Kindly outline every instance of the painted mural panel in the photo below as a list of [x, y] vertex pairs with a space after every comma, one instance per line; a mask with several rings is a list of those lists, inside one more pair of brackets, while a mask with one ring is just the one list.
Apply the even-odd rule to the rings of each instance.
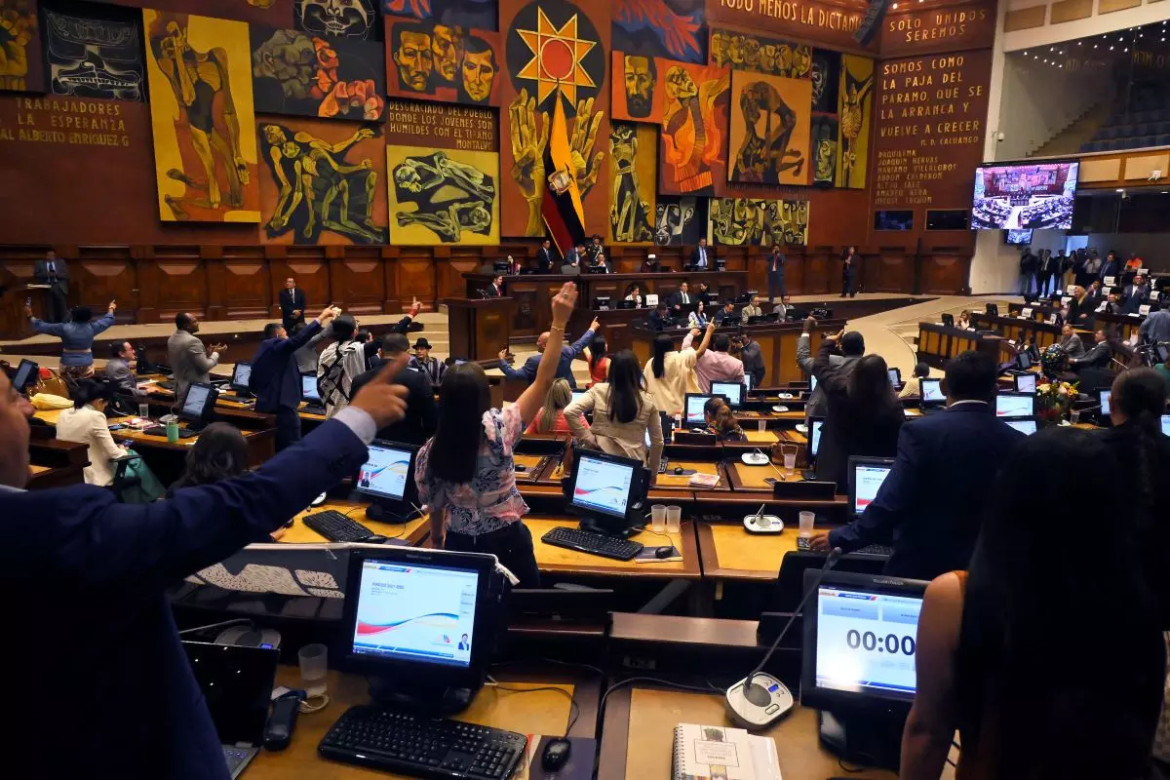
[[717, 244], [737, 246], [769, 246], [776, 243], [791, 246], [802, 246], [808, 242], [809, 201], [755, 199], [751, 198], [712, 198], [710, 205], [710, 229], [712, 240]]
[[611, 30], [613, 48], [620, 51], [635, 52], [643, 56], [664, 58], [699, 64], [706, 62], [706, 17], [704, 0], [615, 0]]
[[836, 116], [820, 114], [812, 116], [811, 125], [810, 148], [812, 159], [812, 179], [814, 184], [831, 186], [835, 179], [837, 164], [839, 127]]
[[710, 61], [713, 65], [790, 78], [808, 78], [811, 69], [812, 51], [811, 45], [779, 39], [772, 37], [722, 28], [712, 28], [710, 36]]
[[730, 82], [730, 69], [666, 61], [658, 61], [659, 86], [663, 91], [663, 110], [660, 139], [659, 192], [663, 194], [685, 195], [689, 194], [704, 195], [713, 193], [716, 183], [726, 181]]
[[812, 112], [836, 114], [838, 101], [838, 89], [841, 57], [840, 53], [821, 49], [814, 49], [809, 76], [813, 86], [812, 96], [813, 100]]
[[498, 105], [502, 78], [500, 73], [501, 53], [500, 34], [489, 30], [469, 29], [428, 20], [418, 21], [388, 18], [386, 22], [387, 78], [388, 93], [394, 97], [435, 100], [473, 105]]
[[458, 25], [469, 28], [495, 31], [499, 29], [499, 0], [382, 0], [382, 12], [388, 17], [403, 17], [413, 19], [429, 19], [441, 24]]
[[840, 187], [860, 189], [865, 188], [868, 165], [870, 128], [873, 116], [874, 61], [868, 58], [850, 55], [842, 55], [838, 93], [839, 151], [837, 167], [836, 186]]
[[707, 224], [705, 210], [707, 198], [658, 196], [655, 210], [655, 244], [659, 246], [696, 246], [700, 237], [707, 234]]
[[263, 240], [269, 243], [295, 244], [387, 244], [386, 162], [381, 127], [375, 124], [362, 125], [311, 119], [273, 118], [260, 120], [259, 141], [265, 164], [260, 179]]
[[256, 130], [253, 103], [248, 25], [242, 22], [143, 9], [147, 56], [147, 68], [160, 218], [164, 221], [252, 222], [260, 221]]
[[366, 40], [377, 40], [381, 33], [378, 14], [373, 0], [294, 0], [293, 28], [317, 36]]
[[76, 6], [79, 12], [63, 13], [46, 7], [43, 11], [50, 92], [58, 95], [142, 101], [145, 93], [145, 77], [142, 59], [142, 38], [136, 14], [132, 11], [106, 6]]
[[142, 9], [149, 8], [160, 12], [189, 13], [191, 9], [196, 8], [205, 16], [226, 19], [237, 20], [276, 27], [284, 27], [291, 26], [293, 22], [293, 0], [194, 0], [113, 0], [86, 0], [87, 4], [111, 4]]
[[657, 133], [655, 126], [613, 122], [611, 126], [610, 145], [610, 159], [612, 190], [610, 201], [610, 242], [650, 244], [654, 239], [655, 216], [657, 151], [656, 147]]
[[397, 245], [421, 245], [454, 244], [493, 245], [499, 243], [498, 153], [482, 151], [435, 150], [431, 147], [387, 146], [387, 165], [390, 175], [391, 242]]
[[807, 79], [796, 79], [737, 71], [733, 71], [731, 94], [730, 151], [732, 162], [728, 169], [729, 181], [740, 183], [775, 184], [807, 184], [809, 180], [810, 109], [812, 100], [812, 82]]
[[4, 55], [0, 63], [0, 91], [45, 92], [45, 80], [43, 51], [39, 26], [36, 0], [0, 0], [0, 54]]

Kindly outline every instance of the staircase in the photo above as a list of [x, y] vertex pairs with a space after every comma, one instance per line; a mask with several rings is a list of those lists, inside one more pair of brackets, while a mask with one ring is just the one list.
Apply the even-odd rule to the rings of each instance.
[[1111, 117], [1112, 107], [1108, 101], [1103, 101], [1089, 108], [1076, 119], [1050, 139], [1027, 156], [1034, 157], [1080, 155], [1082, 145], [1092, 140], [1096, 132]]

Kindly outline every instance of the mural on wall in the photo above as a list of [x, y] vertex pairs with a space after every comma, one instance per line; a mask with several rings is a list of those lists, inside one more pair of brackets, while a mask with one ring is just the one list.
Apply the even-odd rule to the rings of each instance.
[[663, 194], [712, 194], [716, 183], [726, 180], [730, 73], [728, 69], [660, 60], [657, 64], [659, 79], [657, 88], [663, 90], [663, 109], [660, 140], [659, 192]]
[[706, 49], [705, 4], [703, 0], [616, 0], [613, 6], [611, 31], [612, 45], [615, 50], [634, 52], [646, 57], [658, 57], [699, 64], [707, 62]]
[[141, 55], [142, 43], [137, 20], [130, 16], [131, 12], [109, 7], [91, 6], [83, 9], [84, 15], [59, 12], [45, 8], [43, 14], [51, 93], [84, 98], [100, 98], [142, 101], [144, 97], [144, 68]]
[[298, 30], [314, 35], [336, 38], [370, 39], [377, 40], [380, 34], [377, 11], [372, 0], [295, 0], [293, 26]]
[[804, 246], [807, 242], [809, 207], [808, 201], [789, 201], [748, 198], [712, 198], [710, 204], [710, 229], [712, 240], [717, 244], [739, 246], [769, 246], [776, 243], [791, 246]]
[[257, 112], [355, 120], [380, 120], [384, 115], [385, 71], [381, 44], [365, 40], [311, 36], [297, 30], [251, 26], [251, 65], [256, 108]]
[[837, 174], [835, 184], [839, 187], [861, 189], [865, 187], [868, 165], [869, 137], [872, 118], [874, 75], [874, 61], [868, 58], [850, 55], [842, 55], [838, 91], [838, 112], [839, 129]]
[[189, 13], [194, 8], [207, 17], [245, 21], [251, 23], [280, 27], [291, 25], [293, 20], [293, 0], [194, 0], [112, 0], [86, 0], [85, 5], [101, 3], [144, 9], [148, 8], [159, 12], [178, 13]]
[[387, 89], [391, 96], [454, 102], [470, 105], [499, 105], [500, 81], [500, 34], [494, 31], [463, 28], [430, 21], [413, 21], [387, 18], [385, 35], [387, 43]]
[[695, 246], [702, 235], [706, 235], [706, 218], [701, 212], [707, 200], [691, 197], [665, 197], [659, 196], [656, 203], [654, 241], [657, 246]]
[[658, 84], [658, 64], [660, 60], [639, 54], [629, 54], [615, 50], [610, 57], [613, 76], [611, 83], [611, 109], [613, 120], [660, 123], [663, 110], [663, 91]]
[[495, 31], [499, 29], [499, 7], [498, 0], [382, 0], [382, 11], [388, 18], [393, 16], [416, 19], [433, 19], [437, 23], [451, 25], [460, 25], [467, 28]]
[[[505, 47], [508, 74], [502, 95], [501, 134], [507, 136], [504, 184], [502, 234], [510, 236], [542, 236], [545, 232], [541, 209], [548, 177], [561, 173], [575, 181], [585, 214], [586, 232], [606, 233], [609, 218], [609, 170], [603, 165], [605, 141], [609, 136], [609, 118], [605, 106], [606, 73], [609, 19], [603, 8], [588, 16], [580, 6], [561, 0], [537, 0], [525, 3], [507, 0], [501, 5], [501, 20], [507, 20]], [[571, 150], [572, 170], [558, 171], [546, 170], [545, 153], [548, 147], [553, 100], [561, 100], [567, 121], [567, 142]]]
[[611, 124], [610, 143], [610, 159], [612, 190], [610, 201], [610, 241], [617, 243], [651, 243], [654, 239], [656, 168], [657, 161], [656, 130], [653, 126], [616, 122]]
[[812, 83], [807, 79], [795, 79], [733, 71], [731, 94], [730, 150], [732, 162], [728, 167], [729, 181], [740, 183], [785, 184], [808, 184], [808, 169]]
[[821, 49], [814, 49], [809, 76], [812, 83], [812, 112], [817, 113], [826, 113], [835, 114], [838, 107], [838, 87], [841, 57], [840, 53]]
[[260, 144], [266, 165], [260, 183], [265, 241], [272, 243], [317, 244], [386, 244], [388, 239], [386, 213], [384, 140], [379, 125], [358, 126], [315, 120], [290, 119], [277, 122], [261, 122], [259, 133]]
[[419, 147], [387, 146], [387, 168], [390, 178], [391, 242], [398, 245], [473, 244], [483, 245], [499, 243], [498, 154], [494, 152], [443, 150]]
[[0, 61], [0, 91], [45, 92], [45, 80], [42, 44], [39, 30], [36, 0], [0, 0], [0, 54], [4, 55]]
[[832, 185], [836, 176], [839, 131], [837, 117], [829, 115], [814, 115], [811, 120], [810, 151], [812, 158], [812, 180], [814, 184]]
[[260, 220], [257, 174], [257, 144], [250, 65], [248, 25], [242, 22], [143, 9], [143, 18], [147, 47], [147, 68], [160, 218], [164, 221], [256, 222]]
[[808, 78], [811, 69], [812, 49], [809, 45], [758, 35], [720, 28], [712, 28], [710, 36], [710, 61], [713, 65], [790, 78]]

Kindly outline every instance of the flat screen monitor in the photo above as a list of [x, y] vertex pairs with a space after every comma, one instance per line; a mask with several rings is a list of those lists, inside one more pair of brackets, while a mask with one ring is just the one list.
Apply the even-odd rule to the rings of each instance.
[[875, 575], [829, 572], [816, 584], [819, 571], [811, 570], [805, 573], [805, 587], [817, 586], [811, 601], [805, 608], [801, 693], [801, 706], [833, 710], [891, 701], [908, 704], [913, 701], [916, 690], [915, 658], [918, 620], [928, 582]]
[[1015, 392], [1022, 393], [1035, 394], [1037, 386], [1037, 375], [1033, 373], [1015, 374]]
[[888, 376], [891, 385], [895, 387], [901, 385], [901, 378], [900, 369], [896, 367], [888, 368]]
[[814, 417], [808, 418], [808, 444], [807, 459], [810, 464], [814, 461], [819, 450], [822, 429], [824, 422], [824, 418]]
[[1030, 245], [1033, 237], [1033, 230], [1027, 229], [1013, 229], [1005, 231], [1005, 243], [1012, 245]]
[[1111, 416], [1111, 389], [1104, 390], [1099, 390], [1100, 416], [1107, 417]]
[[585, 518], [582, 525], [590, 529], [610, 533], [625, 534], [633, 523], [629, 520], [638, 516], [645, 484], [642, 461], [595, 452], [579, 451], [573, 465], [569, 503], [571, 510]]
[[37, 363], [25, 359], [21, 359], [12, 381], [13, 387], [19, 392], [23, 392], [25, 388], [35, 381], [38, 373], [39, 367]]
[[1030, 368], [1032, 364], [1030, 355], [1025, 351], [1021, 351], [1016, 356], [1016, 365], [1019, 371], [1026, 371]]
[[572, 390], [571, 393], [571, 403], [575, 403], [581, 400], [587, 395], [587, 391], [583, 390]]
[[263, 733], [269, 713], [269, 706], [279, 660], [279, 651], [270, 645], [258, 647], [232, 646], [200, 642], [182, 641], [183, 648], [187, 655], [190, 668], [199, 685], [221, 743], [227, 745], [255, 743]]
[[938, 405], [945, 404], [946, 399], [941, 387], [941, 379], [937, 378], [922, 378], [920, 381], [921, 395], [923, 405]]
[[199, 423], [208, 421], [212, 415], [216, 398], [218, 394], [209, 383], [194, 383], [190, 385], [179, 416], [187, 421]]
[[880, 210], [874, 212], [874, 231], [908, 231], [913, 229], [914, 215], [913, 210]]
[[321, 399], [319, 393], [317, 381], [317, 376], [310, 374], [302, 374], [301, 378], [302, 394], [303, 400], [310, 402], [320, 403]]
[[370, 444], [366, 462], [360, 467], [354, 489], [369, 499], [386, 502], [400, 503], [412, 500], [414, 483], [413, 477], [415, 448], [409, 445], [383, 440], [376, 440]]
[[702, 426], [706, 424], [704, 412], [704, 407], [707, 401], [714, 396], [711, 394], [697, 394], [689, 393], [685, 395], [684, 418], [684, 425], [698, 425]]
[[1031, 393], [1011, 393], [999, 393], [996, 398], [996, 416], [1000, 418], [1010, 418], [1029, 417], [1034, 415], [1035, 395]]
[[1161, 431], [1163, 435], [1170, 436], [1170, 414], [1161, 416]]
[[249, 383], [252, 365], [250, 363], [242, 362], [234, 364], [232, 376], [229, 384], [232, 389], [238, 392], [247, 392], [249, 388]]
[[1035, 418], [1022, 418], [1020, 419], [1009, 419], [1003, 420], [1007, 425], [1027, 435], [1031, 435], [1037, 432], [1037, 422]]
[[854, 515], [860, 516], [876, 497], [879, 489], [892, 469], [894, 460], [889, 458], [877, 458], [850, 456], [848, 464], [849, 494], [850, 507]]
[[976, 168], [971, 223], [973, 229], [1025, 230], [1030, 229], [1050, 229], [1067, 230], [1072, 228], [1074, 198], [1076, 193], [1079, 163], [1075, 161], [980, 166]]
[[745, 388], [744, 384], [725, 382], [712, 382], [711, 387], [712, 395], [724, 395], [728, 400], [728, 404], [733, 408], [737, 408], [741, 405], [745, 392]]
[[745, 394], [751, 392], [752, 388], [752, 379], [750, 374], [745, 373], [743, 382]]

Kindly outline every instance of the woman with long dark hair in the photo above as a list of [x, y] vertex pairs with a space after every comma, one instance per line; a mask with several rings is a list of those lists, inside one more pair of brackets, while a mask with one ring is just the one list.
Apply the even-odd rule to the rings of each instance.
[[201, 431], [195, 443], [186, 455], [184, 473], [170, 488], [170, 493], [185, 487], [211, 484], [243, 474], [249, 467], [247, 444], [243, 434], [234, 426], [220, 421], [208, 425]]
[[747, 437], [732, 410], [722, 397], [716, 396], [709, 399], [704, 405], [704, 417], [709, 430], [717, 435], [720, 441], [728, 441], [739, 442], [746, 441]]
[[[641, 460], [649, 466], [652, 474], [657, 474], [663, 447], [663, 438], [659, 413], [653, 396], [644, 389], [644, 379], [636, 357], [631, 350], [626, 349], [615, 354], [611, 361], [608, 381], [594, 385], [584, 396], [571, 404], [565, 411], [565, 417], [576, 441], [585, 447], [602, 450], [610, 454]], [[593, 426], [587, 429], [581, 422], [582, 413], [593, 411]], [[645, 443], [649, 431], [650, 448], [648, 453]]]
[[904, 780], [935, 780], [943, 769], [956, 727], [962, 740], [957, 776], [966, 780], [1065, 780], [1072, 777], [1132, 780], [1145, 776], [1163, 694], [1166, 656], [1155, 612], [1137, 560], [1137, 536], [1129, 526], [1101, 529], [1105, 518], [1119, 519], [1116, 486], [1125, 482], [1117, 461], [1092, 433], [1056, 428], [1028, 437], [1009, 454], [991, 491], [992, 501], [968, 572], [952, 572], [936, 578], [929, 586], [919, 620], [916, 652], [917, 695], [904, 731], [900, 777]]
[[839, 341], [858, 335], [851, 333], [825, 336], [811, 371], [824, 391], [828, 402], [816, 467], [817, 479], [834, 481], [842, 488], [846, 483], [849, 456], [893, 457], [896, 453], [898, 436], [905, 419], [903, 409], [889, 380], [886, 361], [879, 355], [869, 355], [847, 364], [832, 365], [831, 360]]
[[597, 383], [606, 381], [610, 363], [610, 359], [607, 353], [607, 345], [604, 335], [597, 332], [593, 337], [591, 343], [582, 351], [588, 364], [590, 377], [590, 386]]
[[530, 532], [521, 521], [528, 508], [516, 488], [513, 448], [541, 407], [558, 368], [566, 325], [577, 299], [576, 284], [567, 281], [552, 301], [552, 323], [535, 379], [512, 405], [502, 410], [491, 408], [489, 383], [482, 367], [473, 362], [452, 366], [445, 375], [441, 387], [442, 401], [436, 433], [418, 452], [415, 477], [421, 501], [429, 507], [431, 522], [431, 541], [437, 548], [493, 554], [519, 578], [522, 587], [538, 587], [539, 577]]
[[[653, 396], [657, 408], [673, 417], [682, 414], [686, 392], [699, 392], [694, 369], [699, 356], [705, 353], [709, 346], [715, 324], [710, 323], [698, 348], [687, 347], [680, 350], [675, 349], [673, 336], [666, 334], [658, 335], [653, 345], [653, 355], [643, 368], [643, 376], [646, 390]], [[700, 335], [695, 329], [693, 335]]]
[[82, 470], [85, 484], [107, 486], [112, 483], [116, 470], [116, 461], [128, 456], [130, 451], [115, 442], [110, 431], [106, 413], [107, 406], [114, 400], [114, 388], [112, 383], [104, 379], [81, 379], [74, 383], [72, 391], [74, 408], [62, 410], [57, 421], [57, 438], [62, 440], [83, 443], [88, 446], [88, 465]]

